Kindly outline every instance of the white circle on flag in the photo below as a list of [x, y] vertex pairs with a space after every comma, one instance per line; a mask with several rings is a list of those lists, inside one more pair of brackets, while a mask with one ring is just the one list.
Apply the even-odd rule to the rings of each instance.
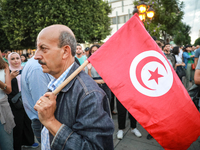
[[131, 64], [130, 69], [130, 78], [133, 85], [139, 92], [147, 96], [154, 97], [158, 97], [163, 95], [169, 91], [172, 86], [173, 82], [173, 74], [169, 63], [168, 63], [166, 58], [158, 52], [153, 50], [150, 50], [145, 52], [141, 53], [134, 58]]

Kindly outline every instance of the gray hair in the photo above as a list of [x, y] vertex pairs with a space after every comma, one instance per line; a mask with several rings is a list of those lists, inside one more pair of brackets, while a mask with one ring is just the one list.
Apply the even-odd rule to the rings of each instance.
[[72, 48], [71, 49], [72, 56], [75, 56], [76, 52], [76, 40], [74, 36], [68, 32], [66, 31], [62, 31], [60, 34], [59, 38], [59, 42], [58, 47], [60, 48], [66, 45], [68, 45]]

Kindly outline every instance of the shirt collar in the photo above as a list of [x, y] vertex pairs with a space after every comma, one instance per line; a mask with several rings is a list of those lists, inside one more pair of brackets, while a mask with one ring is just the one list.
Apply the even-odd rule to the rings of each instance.
[[63, 82], [67, 76], [70, 70], [74, 63], [69, 67], [67, 69], [58, 79], [54, 78], [52, 79], [48, 85], [48, 89], [51, 89], [49, 90], [54, 91], [62, 82], [63, 84]]

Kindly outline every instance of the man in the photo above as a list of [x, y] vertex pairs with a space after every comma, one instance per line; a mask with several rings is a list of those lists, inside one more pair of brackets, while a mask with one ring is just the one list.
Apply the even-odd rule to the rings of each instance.
[[197, 64], [200, 54], [200, 48], [199, 48], [197, 49], [196, 49], [194, 57], [194, 65], [196, 69]]
[[[49, 92], [45, 94], [39, 99], [34, 107], [38, 112], [39, 119], [44, 126], [45, 126], [42, 131], [42, 148], [45, 149], [66, 149], [80, 150], [85, 149], [96, 149], [113, 150], [113, 138], [112, 136], [114, 129], [113, 121], [110, 117], [109, 103], [106, 96], [105, 92], [99, 88], [97, 84], [82, 70], [78, 75], [71, 80], [58, 94], [57, 96], [53, 93]], [[48, 85], [48, 89], [52, 91], [56, 89], [63, 81], [66, 78], [74, 72], [79, 66], [74, 62], [74, 58], [76, 51], [76, 41], [73, 32], [67, 26], [61, 25], [53, 25], [43, 29], [39, 34], [37, 38], [37, 50], [34, 58], [38, 60], [43, 69], [43, 72], [51, 74], [54, 78]]]
[[168, 43], [164, 45], [164, 53], [167, 58], [171, 64], [173, 68], [175, 68], [176, 60], [175, 61], [175, 56], [170, 52], [171, 48], [170, 44]]
[[193, 85], [194, 95], [195, 93], [194, 97], [191, 97], [194, 103], [198, 110], [199, 110], [200, 106], [200, 99], [199, 101], [200, 97], [200, 91], [199, 93], [200, 89], [200, 61], [197, 61], [197, 64], [194, 75], [194, 83], [196, 84]]
[[178, 54], [181, 59], [183, 56], [182, 57], [183, 53], [183, 46], [180, 46], [179, 49], [179, 54]]
[[28, 116], [31, 120], [32, 121], [32, 125], [33, 131], [38, 141], [41, 142], [40, 129], [41, 131], [42, 126], [39, 120], [37, 112], [33, 108], [37, 101], [47, 90], [47, 86], [50, 81], [52, 77], [52, 76], [46, 73], [43, 73], [42, 69], [38, 61], [33, 58], [31, 58], [26, 64], [23, 69], [21, 77], [21, 90], [23, 102], [24, 107], [26, 112]]
[[197, 64], [194, 76], [194, 80], [195, 84], [200, 85], [200, 61], [198, 61]]
[[163, 44], [159, 41], [155, 41], [161, 50], [162, 50], [162, 48]]
[[89, 52], [90, 48], [88, 47], [85, 48], [85, 52], [87, 59], [89, 56]]
[[192, 52], [193, 50], [195, 53], [196, 48], [193, 44], [192, 48]]
[[12, 52], [9, 50], [5, 50], [4, 52], [5, 56], [3, 58], [4, 61], [8, 63], [8, 59], [7, 61], [8, 57], [8, 55]]
[[79, 61], [81, 65], [85, 62], [84, 61], [88, 60], [86, 59], [88, 58], [84, 55], [83, 54], [82, 46], [79, 44], [77, 44], [76, 53], [76, 57]]

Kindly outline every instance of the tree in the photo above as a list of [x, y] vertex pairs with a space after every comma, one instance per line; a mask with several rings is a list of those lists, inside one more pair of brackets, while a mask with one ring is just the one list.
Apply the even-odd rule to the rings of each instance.
[[[180, 22], [184, 14], [182, 10], [183, 6], [183, 2], [179, 2], [179, 0], [151, 0], [147, 2], [147, 0], [146, 0], [147, 4], [152, 6], [155, 11], [155, 15], [151, 22], [148, 18], [145, 23], [145, 27], [149, 29], [149, 33], [153, 36], [153, 35], [158, 37], [156, 38], [160, 38], [160, 35], [161, 33], [163, 37], [166, 42], [167, 34], [168, 34], [172, 36], [174, 35], [175, 27], [177, 26], [178, 22]], [[134, 4], [137, 5], [138, 5], [139, 1], [135, 1]]]
[[0, 14], [0, 50], [4, 51], [6, 49], [10, 49], [10, 44], [4, 31], [2, 28], [2, 23], [1, 19], [2, 21], [2, 17]]
[[191, 37], [189, 36], [191, 28], [190, 26], [184, 23], [180, 22], [179, 21], [178, 26], [176, 26], [175, 34], [174, 38], [174, 42], [178, 45], [186, 45], [191, 43]]
[[197, 46], [195, 45], [200, 45], [200, 37], [196, 39], [194, 45]]
[[101, 0], [91, 0], [93, 1], [85, 0], [80, 1], [76, 0], [52, 0], [54, 1], [46, 0], [36, 0], [32, 1], [28, 0], [2, 0], [0, 3], [0, 13], [3, 18], [3, 30], [4, 30], [12, 48], [29, 48], [35, 46], [35, 40], [37, 35], [41, 29], [47, 26], [54, 24], [62, 24], [66, 25], [73, 30], [74, 33], [78, 42], [84, 43], [85, 41], [90, 42], [100, 41], [106, 38], [106, 36], [110, 34], [110, 19], [107, 15], [111, 12], [111, 8], [108, 3]]

